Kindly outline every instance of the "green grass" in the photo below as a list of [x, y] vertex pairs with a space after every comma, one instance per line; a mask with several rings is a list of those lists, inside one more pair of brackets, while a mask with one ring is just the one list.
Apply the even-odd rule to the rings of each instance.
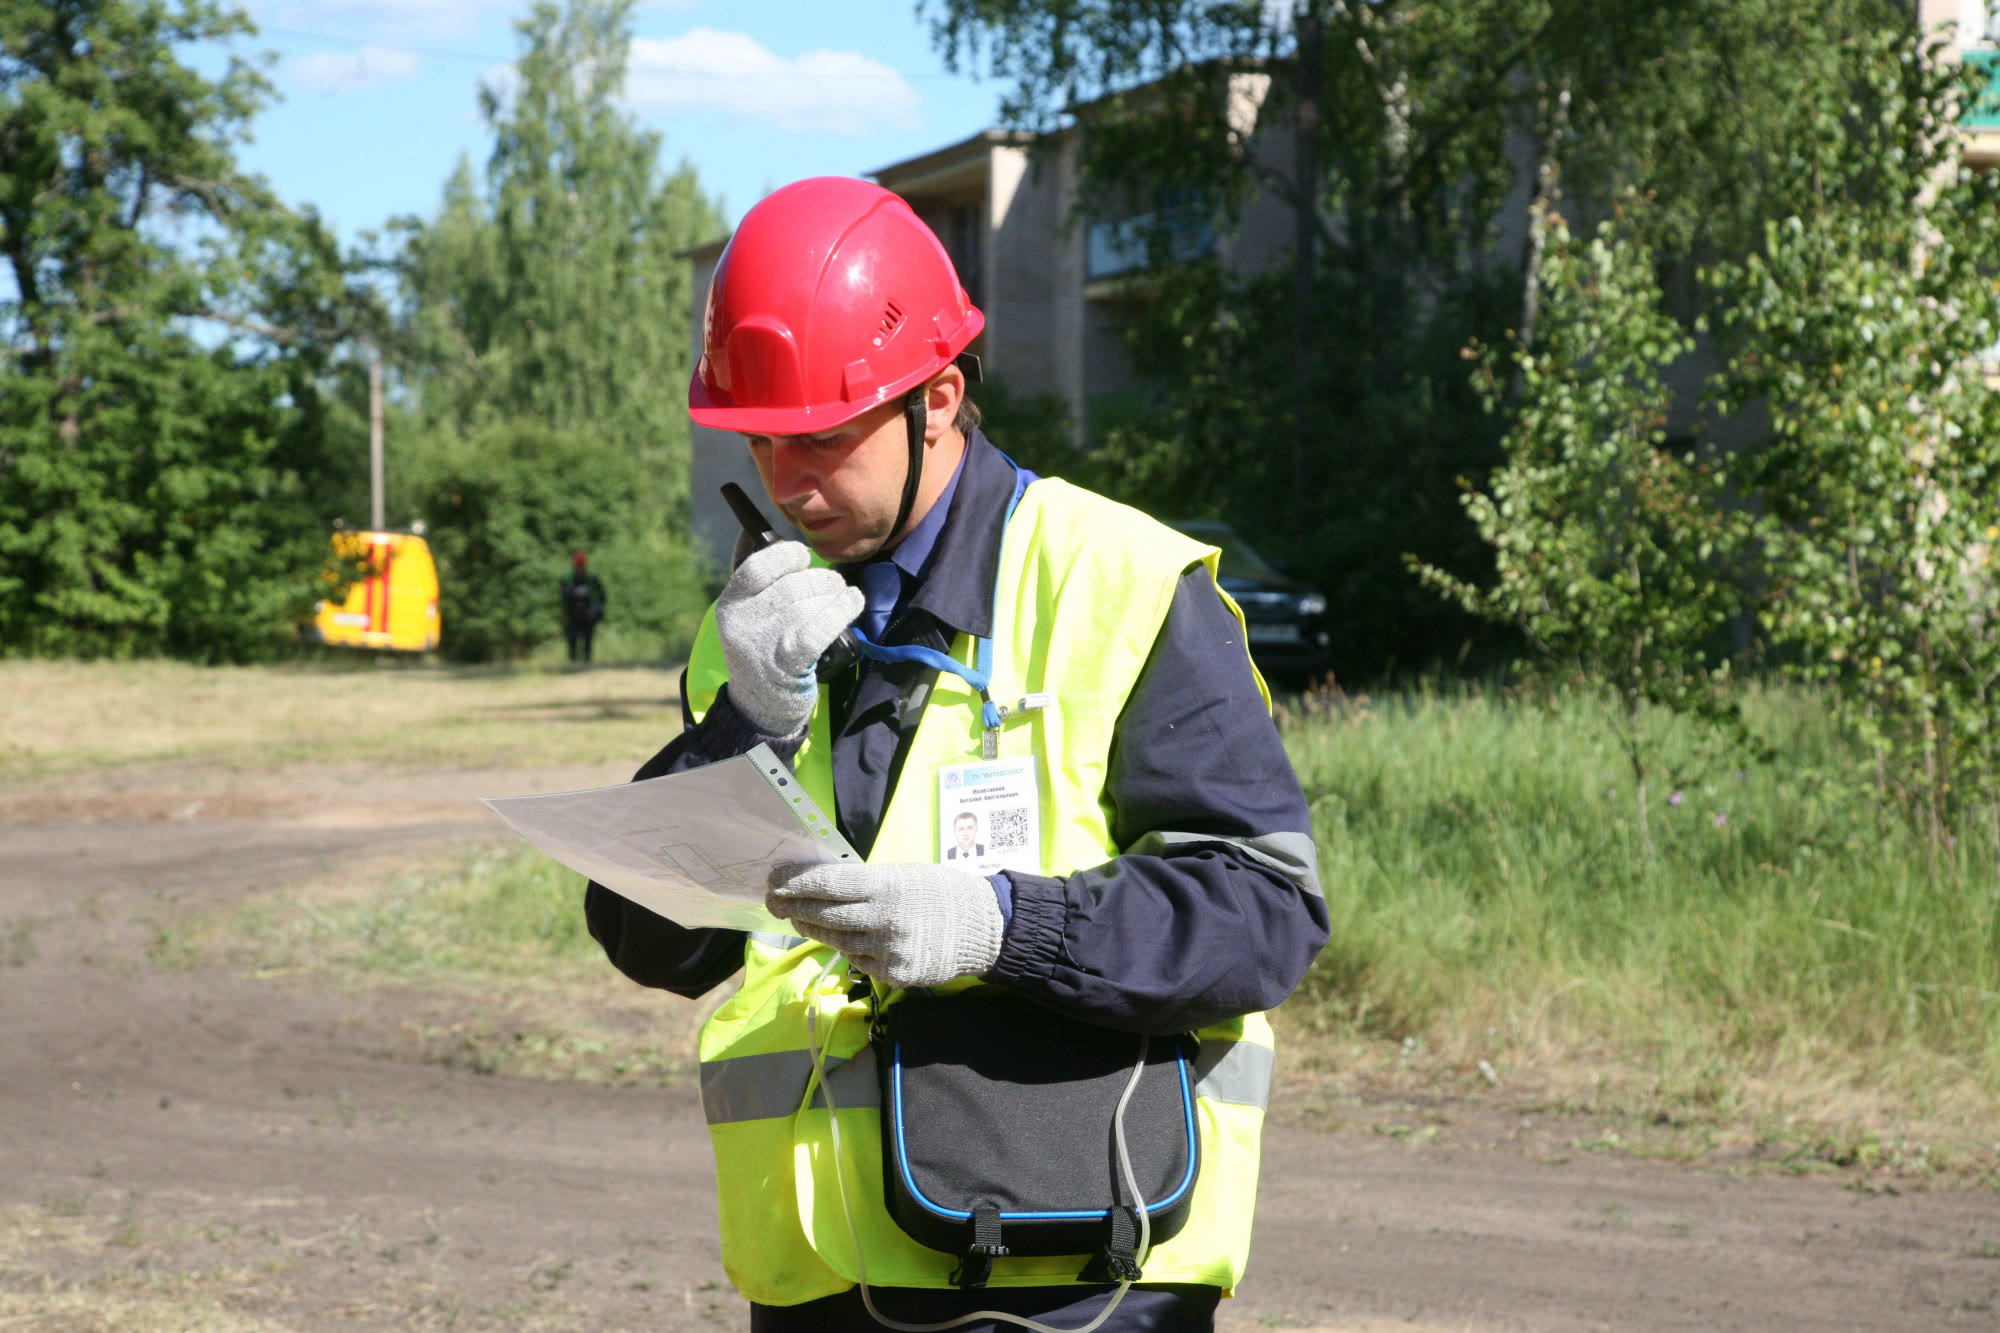
[[636, 987], [613, 969], [588, 933], [582, 909], [584, 879], [525, 846], [459, 848], [425, 871], [397, 875], [380, 884], [334, 880], [305, 884], [161, 930], [153, 948], [154, 959], [172, 967], [224, 962], [261, 979], [392, 994], [400, 1044], [424, 1060], [491, 1073], [600, 1083], [655, 1084], [673, 1081], [691, 1069], [696, 1007], [673, 996]]
[[556, 663], [476, 668], [330, 652], [275, 667], [204, 667], [164, 660], [128, 661], [0, 660], [0, 782], [32, 780], [87, 770], [173, 761], [237, 769], [310, 762], [362, 762], [420, 768], [611, 762], [634, 764], [678, 732], [678, 667], [625, 665], [578, 671]]
[[459, 853], [439, 870], [396, 878], [384, 891], [348, 901], [314, 903], [303, 897], [283, 898], [266, 918], [265, 940], [280, 950], [275, 966], [338, 963], [353, 971], [425, 984], [505, 986], [525, 981], [555, 983], [588, 979], [603, 966], [602, 950], [589, 936], [581, 909], [584, 879], [527, 847], [511, 846], [501, 849], [478, 848]]
[[1933, 868], [1922, 844], [1879, 815], [1852, 783], [1827, 778], [1855, 768], [1809, 698], [1774, 692], [1752, 700], [1759, 725], [1778, 742], [1779, 762], [1762, 766], [1706, 757], [1687, 735], [1669, 735], [1662, 754], [1684, 774], [1651, 790], [1651, 854], [1638, 834], [1632, 777], [1600, 712], [1573, 697], [1554, 708], [1477, 690], [1310, 703], [1286, 715], [1284, 735], [1313, 808], [1332, 923], [1332, 941], [1288, 1011], [1294, 1025], [1327, 1034], [1416, 1040], [1458, 1062], [1492, 1057], [1504, 1074], [1568, 1063], [1571, 1085], [1618, 1091], [1627, 1107], [1724, 1116], [1792, 1105], [1821, 1120], [1989, 1115], [2000, 1084], [2000, 891], [1988, 850]]
[[[1280, 724], [1313, 807], [1334, 931], [1328, 949], [1284, 1014], [1292, 1071], [1404, 1083], [1445, 1080], [1449, 1095], [1631, 1114], [1620, 1139], [1676, 1154], [1708, 1149], [1672, 1135], [1683, 1124], [1850, 1166], [1943, 1157], [1919, 1146], [1962, 1141], [1958, 1159], [1983, 1171], [2000, 1152], [2000, 888], [1989, 847], [1939, 865], [1851, 779], [1862, 771], [1809, 695], [1775, 690], [1752, 697], [1758, 723], [1782, 758], [1767, 766], [1716, 756], [1668, 725], [1650, 805], [1651, 852], [1637, 834], [1631, 778], [1602, 713], [1576, 697], [1551, 706], [1496, 690], [1428, 690], [1374, 699], [1309, 699], [1286, 710]], [[632, 986], [607, 965], [582, 926], [579, 880], [525, 848], [459, 853], [425, 873], [374, 879], [358, 871], [272, 896], [162, 937], [161, 956], [230, 961], [255, 974], [452, 997], [404, 1023], [426, 1057], [542, 1076], [650, 1082], [684, 1072], [693, 1008]], [[423, 764], [642, 755], [675, 725], [670, 672], [212, 671], [164, 664], [0, 664], [0, 727], [42, 767], [187, 756], [324, 757]], [[0, 923], [0, 966], [32, 955], [34, 922]]]

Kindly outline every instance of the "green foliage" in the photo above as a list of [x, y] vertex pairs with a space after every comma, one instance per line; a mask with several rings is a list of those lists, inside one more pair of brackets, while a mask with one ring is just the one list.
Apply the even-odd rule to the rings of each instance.
[[937, 45], [955, 65], [985, 69], [1006, 83], [1005, 114], [1019, 128], [1073, 133], [1086, 215], [1111, 219], [1151, 213], [1160, 228], [1205, 209], [1225, 237], [1259, 194], [1289, 206], [1296, 226], [1289, 265], [1247, 272], [1229, 263], [1173, 263], [1166, 236], [1154, 236], [1152, 271], [1129, 285], [1132, 354], [1158, 405], [1147, 421], [1113, 432], [1098, 475], [1120, 497], [1164, 513], [1225, 516], [1331, 597], [1338, 669], [1345, 678], [1456, 657], [1475, 668], [1512, 656], [1513, 642], [1427, 594], [1399, 560], [1406, 551], [1469, 582], [1487, 576], [1487, 551], [1454, 499], [1455, 480], [1493, 467], [1505, 422], [1486, 417], [1456, 358], [1470, 340], [1495, 345], [1524, 323], [1533, 262], [1501, 234], [1516, 183], [1545, 192], [1559, 176], [1571, 198], [1607, 202], [1629, 189], [1649, 199], [1646, 240], [1669, 253], [1737, 254], [1758, 241], [1760, 219], [1803, 180], [1790, 165], [1810, 132], [1796, 108], [1844, 86], [1826, 35], [1904, 28], [1908, 7], [1893, 0], [1471, 0], [1467, 3], [1192, 0], [925, 0]]
[[315, 381], [357, 302], [337, 251], [314, 217], [291, 214], [233, 163], [233, 145], [268, 90], [257, 70], [236, 57], [212, 80], [182, 61], [181, 48], [250, 32], [244, 16], [208, 1], [39, 3], [0, 4], [0, 248], [12, 286], [0, 303], [0, 652], [123, 654], [165, 652], [209, 661], [270, 653], [293, 613], [310, 606], [325, 542], [310, 500], [328, 470]]
[[482, 108], [496, 141], [482, 187], [463, 162], [446, 186], [442, 210], [432, 222], [403, 219], [400, 269], [407, 308], [400, 345], [432, 454], [413, 509], [432, 525], [449, 560], [442, 611], [448, 652], [464, 660], [521, 655], [560, 631], [554, 588], [572, 549], [587, 548], [610, 591], [609, 623], [644, 628], [669, 651], [689, 640], [701, 603], [702, 577], [686, 537], [689, 270], [677, 252], [720, 231], [720, 219], [686, 164], [666, 175], [659, 166], [660, 140], [618, 107], [630, 41], [630, 0], [574, 0], [564, 7], [540, 2], [517, 26], [523, 52], [515, 91], [485, 90]]
[[419, 512], [427, 515], [428, 539], [440, 567], [440, 614], [445, 627], [444, 650], [457, 661], [484, 661], [522, 656], [560, 629], [557, 583], [575, 549], [594, 549], [610, 539], [622, 511], [615, 498], [643, 484], [639, 462], [604, 441], [518, 420], [494, 425], [468, 437], [440, 436], [428, 441], [413, 490]]
[[1768, 225], [1763, 250], [1711, 274], [1733, 351], [1725, 388], [1734, 404], [1761, 403], [1771, 415], [1771, 442], [1737, 460], [1738, 484], [1765, 503], [1763, 623], [1802, 678], [1828, 683], [1842, 721], [1872, 758], [1875, 783], [1925, 831], [1935, 854], [1974, 817], [2000, 828], [2000, 640], [1993, 632], [2000, 596], [1994, 565], [2000, 507], [2000, 402], [1979, 369], [2000, 334], [2000, 302], [1990, 266], [2000, 247], [2000, 183], [1957, 169], [1952, 123], [1959, 71], [1925, 60], [1918, 35], [1851, 37], [1832, 44], [1845, 76], [1806, 105], [1813, 133], [1800, 144], [1797, 211]]
[[969, 397], [978, 406], [986, 435], [1018, 463], [1042, 476], [1059, 476], [1088, 485], [1080, 479], [1089, 457], [1074, 445], [1072, 421], [1064, 399], [1053, 393], [1029, 395], [1014, 394], [1004, 380], [995, 377], [972, 387]]
[[564, 430], [587, 429], [648, 464], [662, 504], [684, 505], [687, 461], [688, 265], [676, 253], [721, 231], [721, 220], [685, 163], [671, 174], [660, 170], [660, 139], [619, 108], [630, 38], [630, 0], [578, 0], [561, 9], [545, 0], [517, 25], [523, 50], [518, 86], [509, 96], [488, 88], [482, 106], [495, 143], [481, 192], [463, 163], [447, 185], [442, 212], [433, 223], [402, 222], [407, 242], [401, 265], [412, 310], [407, 331], [425, 418], [468, 430], [499, 418], [526, 417]]
[[[1651, 746], [1642, 726], [1648, 705], [1727, 724], [1737, 721], [1737, 702], [1720, 691], [1728, 666], [1712, 659], [1715, 640], [1743, 600], [1739, 574], [1750, 531], [1749, 515], [1728, 503], [1718, 472], [1694, 453], [1669, 450], [1663, 429], [1670, 398], [1660, 373], [1695, 344], [1663, 310], [1652, 251], [1623, 227], [1607, 223], [1587, 242], [1576, 241], [1561, 218], [1552, 216], [1540, 274], [1541, 320], [1533, 347], [1516, 346], [1509, 358], [1521, 399], [1502, 447], [1506, 459], [1482, 490], [1468, 490], [1464, 505], [1481, 538], [1493, 547], [1496, 581], [1482, 588], [1411, 558], [1424, 582], [1479, 616], [1518, 627], [1542, 656], [1541, 673], [1588, 688], [1607, 687], [1617, 699], [1616, 722], [1634, 777], [1640, 829], [1645, 831]], [[1480, 377], [1491, 406], [1501, 405], [1505, 367], [1490, 350], [1481, 356]]]
[[[1131, 341], [1135, 366], [1160, 388], [1158, 406], [1139, 422], [1114, 428], [1089, 458], [1086, 483], [1164, 517], [1225, 518], [1264, 553], [1285, 559], [1291, 572], [1323, 589], [1339, 609], [1330, 619], [1337, 671], [1344, 676], [1417, 668], [1440, 658], [1494, 666], [1515, 654], [1512, 637], [1469, 619], [1422, 588], [1403, 567], [1403, 552], [1477, 578], [1489, 562], [1457, 505], [1455, 480], [1490, 467], [1500, 429], [1466, 379], [1461, 352], [1468, 329], [1484, 339], [1503, 336], [1512, 282], [1472, 282], [1460, 293], [1438, 297], [1431, 317], [1380, 329], [1333, 321], [1319, 331], [1311, 392], [1304, 400], [1291, 391], [1292, 297], [1285, 274], [1237, 278], [1213, 263], [1191, 263], [1157, 275]], [[1307, 416], [1316, 439], [1338, 443], [1339, 462], [1300, 478], [1292, 443], [1298, 413]], [[1316, 301], [1336, 310], [1346, 303], [1347, 276], [1323, 272]]]

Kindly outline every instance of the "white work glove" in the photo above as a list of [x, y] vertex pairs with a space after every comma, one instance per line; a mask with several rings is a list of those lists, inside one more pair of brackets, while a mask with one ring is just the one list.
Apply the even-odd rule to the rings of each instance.
[[770, 873], [766, 907], [773, 915], [790, 920], [801, 934], [838, 950], [860, 971], [898, 988], [936, 986], [962, 976], [983, 974], [996, 963], [1005, 926], [993, 887], [983, 875], [952, 867], [924, 864], [791, 864], [777, 867]]
[[866, 598], [831, 568], [810, 568], [808, 548], [800, 542], [786, 540], [751, 554], [736, 568], [715, 605], [716, 626], [728, 672], [729, 694], [738, 712], [762, 735], [788, 738], [803, 730], [814, 708], [818, 690], [814, 667], [821, 654], [862, 612]]

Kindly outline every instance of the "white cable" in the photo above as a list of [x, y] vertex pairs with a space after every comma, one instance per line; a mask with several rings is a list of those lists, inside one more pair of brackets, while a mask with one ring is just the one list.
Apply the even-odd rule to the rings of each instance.
[[[813, 1069], [800, 1109], [807, 1109], [815, 1086], [822, 1092], [829, 1115], [835, 1178], [843, 1215], [856, 1261], [858, 1284], [865, 1309], [879, 1324], [902, 1333], [939, 1333], [984, 1319], [1009, 1323], [1036, 1333], [1093, 1333], [1115, 1312], [1133, 1283], [1124, 1277], [1106, 1307], [1089, 1322], [1073, 1329], [1064, 1329], [1005, 1312], [982, 1309], [939, 1323], [914, 1324], [887, 1318], [874, 1307], [862, 1251], [847, 1189], [837, 1107], [823, 1067], [834, 1033], [831, 1029], [824, 1045], [816, 1039], [820, 984], [841, 960], [836, 954], [822, 969], [809, 988], [807, 1015], [809, 1048], [813, 1053]], [[1129, 1157], [1124, 1125], [1127, 1107], [1145, 1069], [1151, 1037], [1141, 1033], [1139, 1058], [1115, 1109], [1113, 1123], [1115, 1149], [1123, 1178], [1134, 1200], [1140, 1226], [1135, 1265], [1142, 1267], [1150, 1249], [1150, 1218]]]

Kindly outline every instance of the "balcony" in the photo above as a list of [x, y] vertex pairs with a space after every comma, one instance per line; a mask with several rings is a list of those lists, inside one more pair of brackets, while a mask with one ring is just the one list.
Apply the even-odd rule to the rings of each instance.
[[1960, 115], [1961, 159], [1967, 166], [1978, 168], [2000, 166], [2000, 49], [1984, 48], [1963, 52], [1962, 61], [1974, 74], [1975, 89]]
[[2000, 133], [2000, 49], [1969, 50], [1963, 54], [1964, 65], [1977, 72], [1978, 89], [1960, 117], [1963, 128], [1975, 132]]

